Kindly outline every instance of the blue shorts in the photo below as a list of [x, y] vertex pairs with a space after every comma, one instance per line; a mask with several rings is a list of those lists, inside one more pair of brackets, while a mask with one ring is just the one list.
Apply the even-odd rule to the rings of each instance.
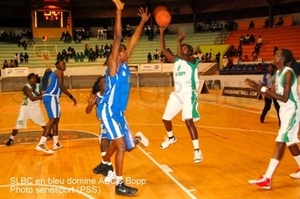
[[43, 102], [49, 119], [58, 118], [61, 116], [60, 106], [59, 101], [59, 96], [49, 95], [44, 95], [43, 98]]
[[130, 150], [135, 147], [132, 134], [130, 130], [127, 122], [123, 113], [123, 111], [110, 107], [107, 104], [103, 103], [99, 105], [99, 110], [102, 110], [101, 111], [99, 115], [102, 122], [107, 132], [107, 139], [110, 140], [118, 139], [119, 138], [124, 137], [126, 145], [126, 150]]

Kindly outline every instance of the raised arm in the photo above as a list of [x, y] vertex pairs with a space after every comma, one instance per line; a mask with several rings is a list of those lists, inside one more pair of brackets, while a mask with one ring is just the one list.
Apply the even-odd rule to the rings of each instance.
[[63, 78], [63, 72], [62, 70], [58, 70], [55, 72], [57, 77], [59, 86], [63, 93], [65, 93], [74, 103], [75, 106], [77, 103], [76, 99], [73, 97], [71, 93], [69, 93], [69, 91], [64, 87]]
[[132, 53], [134, 48], [138, 41], [142, 33], [143, 28], [145, 23], [149, 18], [151, 14], [148, 13], [148, 9], [146, 6], [146, 9], [140, 8], [139, 11], [138, 15], [141, 17], [141, 20], [139, 24], [131, 38], [130, 43], [127, 49], [127, 56], [130, 57]]
[[119, 49], [122, 37], [122, 32], [121, 19], [122, 11], [124, 7], [124, 3], [123, 3], [119, 0], [113, 0], [113, 1], [115, 4], [117, 9], [116, 10], [116, 15], [114, 31], [114, 39], [112, 47], [111, 54], [108, 60], [109, 76], [115, 76], [117, 72], [118, 63], [117, 62], [117, 58], [119, 53]]
[[186, 35], [185, 34], [183, 31], [179, 31], [179, 34], [177, 44], [177, 55], [179, 58], [192, 63], [195, 63], [196, 60], [197, 59], [189, 54], [186, 54], [182, 52], [182, 42], [184, 39]]
[[172, 62], [175, 62], [175, 56], [173, 55], [166, 49], [165, 45], [164, 34], [164, 29], [165, 31], [166, 27], [159, 27], [160, 35], [160, 40], [159, 38], [160, 44], [160, 46], [161, 50], [166, 58]]

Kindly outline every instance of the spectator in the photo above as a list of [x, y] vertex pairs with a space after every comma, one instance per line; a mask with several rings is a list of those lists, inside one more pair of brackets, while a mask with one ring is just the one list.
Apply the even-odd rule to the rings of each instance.
[[24, 57], [23, 53], [20, 53], [19, 57], [21, 65], [24, 61]]
[[[236, 56], [237, 54], [237, 50], [232, 44], [231, 48], [230, 46], [231, 56]], [[201, 60], [201, 59], [200, 58], [200, 60]]]
[[159, 53], [157, 49], [155, 49], [153, 56], [155, 60], [158, 60], [159, 56]]
[[248, 30], [253, 29], [254, 29], [254, 22], [251, 20], [249, 24], [249, 26]]
[[249, 45], [250, 43], [250, 36], [251, 35], [247, 34], [244, 39], [244, 43], [245, 45]]
[[260, 34], [257, 40], [257, 46], [258, 44], [260, 48], [262, 46], [262, 42], [263, 40]]
[[3, 69], [8, 68], [9, 68], [9, 65], [6, 59], [3, 63]]
[[251, 34], [249, 40], [249, 41], [251, 44], [252, 46], [254, 44], [255, 40], [255, 38], [253, 34]]
[[243, 51], [241, 43], [238, 47], [237, 52], [237, 54], [240, 58], [242, 55], [242, 49]]
[[269, 21], [268, 17], [265, 21], [263, 28], [268, 28], [269, 26]]
[[18, 65], [20, 62], [20, 58], [18, 54], [19, 53], [15, 53], [14, 60], [14, 64], [17, 68], [18, 66]]
[[282, 17], [279, 17], [278, 21], [277, 22], [275, 27], [281, 27], [284, 23], [284, 21]]
[[62, 32], [61, 36], [60, 41], [65, 40], [65, 34], [66, 36], [65, 32]]
[[15, 67], [15, 64], [13, 59], [11, 59], [9, 65], [10, 69], [12, 67]]
[[224, 56], [222, 61], [222, 65], [224, 69], [226, 67], [228, 63], [228, 59], [227, 56]]
[[243, 58], [243, 62], [249, 62], [250, 60], [248, 56], [249, 55], [245, 55], [244, 60]]
[[28, 63], [29, 57], [27, 53], [28, 52], [25, 52], [24, 57], [24, 62], [27, 63]]
[[240, 41], [240, 45], [244, 45], [245, 37], [242, 35], [241, 34], [239, 41]]
[[152, 56], [150, 52], [149, 52], [147, 56], [147, 60], [149, 64], [152, 60]]

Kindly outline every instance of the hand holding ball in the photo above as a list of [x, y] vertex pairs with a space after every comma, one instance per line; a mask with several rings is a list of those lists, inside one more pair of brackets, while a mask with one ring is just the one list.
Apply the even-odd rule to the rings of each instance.
[[169, 25], [171, 21], [171, 16], [168, 10], [165, 6], [158, 6], [154, 9], [153, 14], [153, 15], [155, 19], [157, 24], [162, 27], [165, 27]]

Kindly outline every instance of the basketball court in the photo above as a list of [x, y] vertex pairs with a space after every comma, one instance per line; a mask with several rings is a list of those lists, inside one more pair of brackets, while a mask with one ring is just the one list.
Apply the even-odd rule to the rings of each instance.
[[[147, 199], [189, 198], [226, 199], [248, 199], [286, 198], [293, 199], [300, 198], [300, 180], [291, 179], [288, 175], [297, 169], [296, 163], [287, 150], [280, 164], [273, 177], [272, 190], [264, 190], [252, 185], [248, 184], [248, 180], [257, 178], [265, 172], [275, 145], [275, 138], [279, 127], [274, 107], [272, 107], [263, 124], [258, 121], [263, 105], [263, 100], [228, 97], [221, 96], [221, 90], [212, 90], [207, 94], [200, 94], [199, 109], [202, 119], [196, 123], [199, 135], [200, 145], [204, 158], [204, 162], [193, 164], [193, 149], [189, 134], [180, 114], [173, 120], [174, 135], [178, 138], [178, 142], [163, 150], [159, 147], [165, 136], [165, 131], [161, 119], [169, 94], [174, 89], [171, 87], [132, 88], [126, 117], [133, 132], [142, 131], [149, 139], [150, 143], [148, 147], [139, 146], [130, 152], [126, 152], [123, 171], [125, 183], [140, 189], [134, 198]], [[71, 199], [96, 198], [124, 198], [114, 194], [114, 184], [105, 184], [103, 176], [93, 174], [92, 169], [101, 162], [98, 140], [99, 124], [94, 112], [88, 115], [85, 114], [86, 98], [90, 91], [89, 89], [71, 90], [79, 105], [74, 107], [71, 101], [64, 94], [61, 99], [62, 115], [60, 123], [60, 142], [65, 146], [50, 156], [34, 149], [42, 133], [42, 129], [31, 122], [27, 123], [28, 129], [20, 131], [16, 137], [14, 145], [7, 147], [5, 144], [14, 125], [22, 99], [22, 92], [6, 92], [0, 93], [0, 142], [1, 164], [0, 177], [0, 198], [44, 199], [51, 198]], [[47, 142], [49, 148], [53, 145], [50, 138]], [[42, 109], [47, 120], [45, 109]]]

